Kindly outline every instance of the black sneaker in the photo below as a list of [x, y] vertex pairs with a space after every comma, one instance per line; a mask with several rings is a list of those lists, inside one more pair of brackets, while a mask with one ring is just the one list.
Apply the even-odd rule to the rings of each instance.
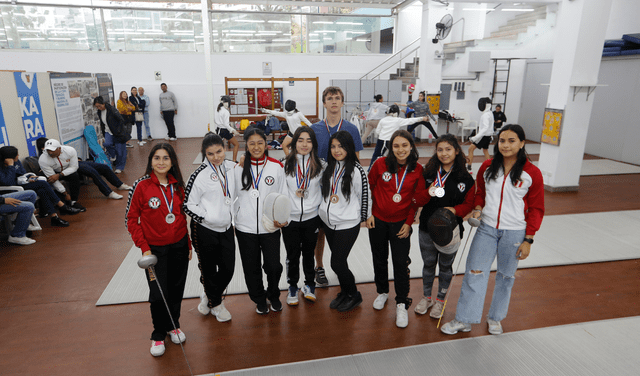
[[86, 208], [82, 206], [79, 202], [75, 202], [72, 206], [72, 207], [80, 210], [80, 212], [86, 212]]
[[336, 309], [340, 312], [344, 312], [349, 311], [355, 308], [361, 304], [363, 300], [361, 295], [360, 292], [356, 292], [355, 294], [351, 296], [347, 296], [343, 301]]
[[70, 214], [72, 215], [80, 213], [82, 211], [78, 208], [72, 207], [66, 204], [65, 204], [61, 207], [59, 207], [59, 209], [61, 213]]
[[51, 217], [51, 224], [52, 226], [61, 227], [67, 227], [69, 226], [69, 222], [62, 219], [58, 216], [54, 216], [56, 217]]
[[319, 287], [324, 287], [328, 286], [328, 280], [325, 274], [325, 270], [321, 267], [317, 267], [316, 269], [315, 267], [315, 273], [316, 285]]
[[337, 296], [334, 300], [332, 300], [329, 307], [331, 308], [329, 309], [337, 309], [340, 304], [348, 297], [347, 294], [343, 293], [344, 292], [339, 292]]
[[282, 304], [279, 299], [276, 299], [272, 301], [270, 299], [270, 305], [271, 309], [273, 312], [277, 312], [282, 311], [283, 307]]
[[266, 302], [266, 301], [263, 303], [261, 303], [257, 304], [256, 312], [259, 314], [264, 315], [268, 314], [269, 310], [269, 308]]

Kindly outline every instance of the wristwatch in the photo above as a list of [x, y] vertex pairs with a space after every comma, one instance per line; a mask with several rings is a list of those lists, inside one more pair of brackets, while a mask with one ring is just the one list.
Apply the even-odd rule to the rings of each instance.
[[532, 244], [534, 243], [534, 239], [524, 238], [524, 241], [530, 243], [528, 244]]

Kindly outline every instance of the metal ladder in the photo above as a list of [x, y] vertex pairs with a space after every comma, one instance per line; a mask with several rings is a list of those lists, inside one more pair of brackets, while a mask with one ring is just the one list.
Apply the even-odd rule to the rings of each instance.
[[[505, 106], [507, 98], [508, 87], [510, 71], [511, 61], [517, 58], [491, 58], [494, 62], [494, 75], [492, 88], [491, 95], [491, 101], [494, 106], [500, 104], [502, 107], [502, 112], [506, 111]], [[503, 64], [503, 66], [499, 66], [499, 61], [506, 61], [506, 69]], [[506, 72], [506, 78], [504, 73], [498, 73], [500, 72]]]

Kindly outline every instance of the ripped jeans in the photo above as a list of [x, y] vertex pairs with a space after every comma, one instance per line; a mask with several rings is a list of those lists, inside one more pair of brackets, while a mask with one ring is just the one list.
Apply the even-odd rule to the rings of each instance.
[[477, 231], [472, 242], [466, 264], [466, 269], [462, 285], [461, 292], [456, 311], [456, 318], [459, 322], [471, 324], [481, 322], [490, 269], [497, 254], [497, 269], [495, 285], [491, 306], [489, 311], [488, 318], [497, 321], [502, 321], [507, 315], [511, 292], [514, 283], [518, 262], [516, 255], [518, 249], [524, 238], [526, 230], [499, 230], [482, 222]]

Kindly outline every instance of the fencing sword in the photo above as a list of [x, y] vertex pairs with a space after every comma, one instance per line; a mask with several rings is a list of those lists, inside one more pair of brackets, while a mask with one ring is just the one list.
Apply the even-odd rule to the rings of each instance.
[[[170, 318], [175, 332], [177, 336], [178, 334], [177, 329], [169, 308], [167, 301], [165, 297], [159, 281], [155, 272], [154, 265], [156, 265], [158, 260], [156, 256], [152, 254], [150, 255], [143, 256], [137, 263], [140, 268], [149, 270], [150, 275], [156, 282], [166, 308]], [[182, 344], [179, 339], [180, 344], [183, 354], [191, 375], [194, 376]]]
[[450, 291], [451, 291], [451, 286], [453, 286], [453, 281], [458, 273], [459, 267], [463, 258], [465, 250], [469, 241], [472, 236], [471, 235], [473, 228], [477, 228], [481, 223], [480, 219], [471, 217], [467, 220], [471, 227], [472, 227], [470, 231], [466, 241], [461, 255], [454, 274], [451, 281], [450, 286], [445, 297], [444, 303], [441, 315], [439, 319], [437, 324], [437, 328], [439, 328], [441, 320], [444, 315]]

